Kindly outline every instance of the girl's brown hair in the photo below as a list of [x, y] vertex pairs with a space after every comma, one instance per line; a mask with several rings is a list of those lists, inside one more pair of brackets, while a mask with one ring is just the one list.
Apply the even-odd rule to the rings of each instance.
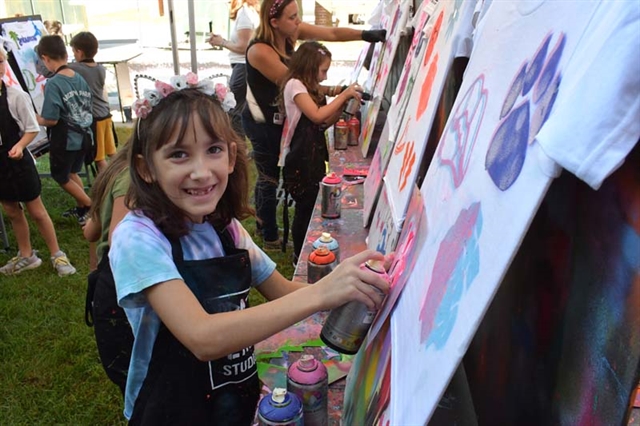
[[191, 125], [192, 116], [197, 115], [210, 138], [227, 142], [228, 146], [235, 143], [237, 147], [234, 170], [229, 176], [227, 187], [215, 210], [204, 219], [219, 229], [228, 225], [233, 218], [242, 220], [254, 215], [254, 211], [249, 202], [249, 180], [246, 142], [240, 138], [232, 128], [228, 115], [223, 110], [219, 101], [195, 88], [176, 91], [170, 94], [156, 105], [146, 118], [136, 120], [137, 130], [129, 142], [130, 186], [124, 202], [130, 210], [139, 210], [153, 221], [158, 228], [169, 238], [178, 238], [188, 233], [188, 225], [185, 213], [170, 201], [155, 179], [148, 184], [136, 167], [136, 159], [141, 158], [151, 175], [156, 176], [163, 171], [156, 169], [151, 159], [154, 152], [169, 142], [169, 136], [178, 129], [178, 140], [182, 139]]
[[[309, 94], [317, 104], [320, 104], [325, 97], [319, 91], [319, 84], [318, 75], [320, 67], [325, 60], [332, 58], [331, 52], [321, 43], [314, 41], [308, 41], [301, 44], [291, 57], [288, 66], [288, 71], [281, 85], [281, 94], [287, 82], [291, 79], [296, 79], [301, 81], [307, 89]], [[278, 101], [280, 109], [284, 112], [284, 101], [281, 95]]]
[[277, 47], [275, 42], [276, 38], [273, 27], [271, 26], [270, 21], [273, 17], [277, 19], [281, 17], [284, 9], [295, 0], [264, 0], [260, 8], [260, 22], [255, 34], [255, 38], [268, 44], [278, 53], [280, 57], [287, 59], [295, 45], [295, 41], [288, 38], [285, 41], [286, 45], [284, 51]]

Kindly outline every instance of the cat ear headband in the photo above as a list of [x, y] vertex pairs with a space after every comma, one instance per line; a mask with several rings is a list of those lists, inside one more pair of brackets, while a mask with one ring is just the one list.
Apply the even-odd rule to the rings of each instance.
[[[212, 80], [208, 78], [199, 81], [196, 73], [190, 72], [185, 75], [173, 76], [168, 83], [163, 82], [152, 77], [144, 76], [145, 78], [154, 81], [155, 89], [145, 89], [142, 98], [138, 99], [133, 103], [132, 108], [136, 115], [140, 119], [144, 119], [151, 113], [152, 109], [173, 92], [186, 89], [193, 88], [197, 89], [205, 94], [213, 97], [220, 102], [222, 108], [226, 113], [236, 106], [235, 97], [225, 84], [219, 83], [214, 84]], [[137, 91], [137, 79], [136, 82], [136, 93]]]

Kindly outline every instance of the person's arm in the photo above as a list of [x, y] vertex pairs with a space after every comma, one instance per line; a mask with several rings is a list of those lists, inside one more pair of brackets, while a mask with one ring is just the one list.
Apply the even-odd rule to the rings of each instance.
[[386, 39], [386, 30], [358, 30], [350, 28], [318, 26], [303, 22], [298, 26], [297, 39], [328, 41], [332, 42], [339, 41], [356, 41], [361, 40], [371, 42], [384, 42]]
[[210, 360], [222, 357], [257, 343], [318, 311], [334, 308], [352, 300], [360, 301], [372, 308], [382, 303], [382, 298], [372, 285], [388, 293], [388, 284], [379, 274], [360, 268], [361, 264], [369, 259], [384, 259], [383, 254], [368, 250], [341, 262], [333, 272], [314, 284], [310, 285], [288, 281], [277, 270], [256, 288], [269, 299], [275, 299], [257, 306], [242, 310], [212, 314], [206, 312], [193, 294], [182, 280], [172, 280], [157, 284], [145, 290], [146, 297], [154, 310], [173, 335], [191, 351], [199, 360]]
[[285, 76], [288, 70], [286, 66], [280, 61], [280, 57], [273, 48], [264, 43], [254, 43], [247, 51], [247, 58], [250, 64], [273, 83], [278, 84]]
[[9, 158], [16, 160], [20, 160], [23, 156], [23, 150], [34, 140], [38, 133], [39, 132], [29, 132], [23, 134], [20, 140], [9, 150], [8, 154]]
[[42, 117], [38, 114], [37, 117], [38, 124], [42, 126], [49, 127], [54, 127], [58, 122], [58, 120], [54, 120], [46, 119]]
[[101, 225], [99, 220], [95, 220], [92, 216], [91, 218], [87, 219], [85, 225], [82, 227], [83, 231], [83, 235], [86, 240], [93, 243], [98, 241], [100, 237], [101, 231]]
[[253, 30], [249, 29], [243, 29], [237, 31], [237, 40], [235, 43], [225, 39], [220, 35], [216, 34], [212, 34], [208, 41], [212, 46], [217, 46], [225, 48], [235, 53], [244, 54], [250, 41], [253, 34]]
[[306, 92], [295, 95], [294, 100], [296, 105], [306, 117], [310, 119], [313, 123], [318, 125], [327, 123], [331, 118], [341, 111], [344, 105], [349, 99], [354, 98], [358, 99], [360, 102], [360, 94], [357, 89], [359, 86], [354, 83], [339, 94], [339, 95], [326, 105], [322, 106], [318, 106], [312, 97]]
[[120, 222], [128, 213], [130, 210], [126, 206], [125, 201], [125, 196], [120, 196], [115, 198], [114, 199], [108, 237], [109, 246], [111, 243], [111, 238], [116, 227]]

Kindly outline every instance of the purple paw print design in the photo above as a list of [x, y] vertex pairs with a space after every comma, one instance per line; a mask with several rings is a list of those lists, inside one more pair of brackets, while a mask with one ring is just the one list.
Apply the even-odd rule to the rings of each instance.
[[548, 34], [531, 60], [525, 61], [511, 83], [503, 104], [500, 115], [500, 122], [492, 137], [485, 160], [485, 167], [493, 182], [500, 190], [504, 191], [511, 187], [518, 177], [523, 167], [527, 152], [527, 148], [534, 140], [540, 129], [549, 116], [556, 98], [561, 80], [561, 75], [558, 68], [565, 44], [565, 37], [562, 32], [550, 52], [550, 47], [553, 34]]

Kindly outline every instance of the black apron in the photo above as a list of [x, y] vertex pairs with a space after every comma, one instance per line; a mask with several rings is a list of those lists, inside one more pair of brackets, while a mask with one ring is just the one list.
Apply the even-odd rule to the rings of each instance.
[[8, 152], [21, 139], [19, 126], [9, 112], [7, 88], [4, 82], [0, 81], [0, 172], [2, 177], [0, 181], [0, 200], [14, 202], [28, 202], [37, 198], [41, 192], [41, 185], [40, 180], [33, 157], [26, 147], [23, 151], [23, 157], [19, 160], [9, 159]]
[[[53, 168], [53, 162], [60, 161], [64, 161], [64, 156], [67, 150], [68, 136], [68, 132], [73, 132], [82, 136], [82, 141], [81, 150], [86, 154], [85, 164], [90, 164], [95, 159], [91, 155], [94, 146], [93, 135], [91, 127], [81, 127], [74, 123], [59, 119], [55, 125], [47, 128], [47, 134], [50, 141], [50, 159]], [[60, 71], [69, 68], [67, 65], [62, 65], [56, 70], [54, 75]]]
[[[162, 323], [154, 346], [148, 372], [135, 404], [129, 425], [251, 425], [259, 397], [259, 384], [253, 346], [211, 362], [201, 362], [169, 332]], [[226, 312], [248, 307], [248, 297], [251, 281], [251, 266], [247, 250], [235, 248], [228, 232], [219, 233], [227, 256], [204, 260], [184, 261], [180, 241], [172, 241], [172, 252], [174, 261], [185, 282], [208, 313]]]

